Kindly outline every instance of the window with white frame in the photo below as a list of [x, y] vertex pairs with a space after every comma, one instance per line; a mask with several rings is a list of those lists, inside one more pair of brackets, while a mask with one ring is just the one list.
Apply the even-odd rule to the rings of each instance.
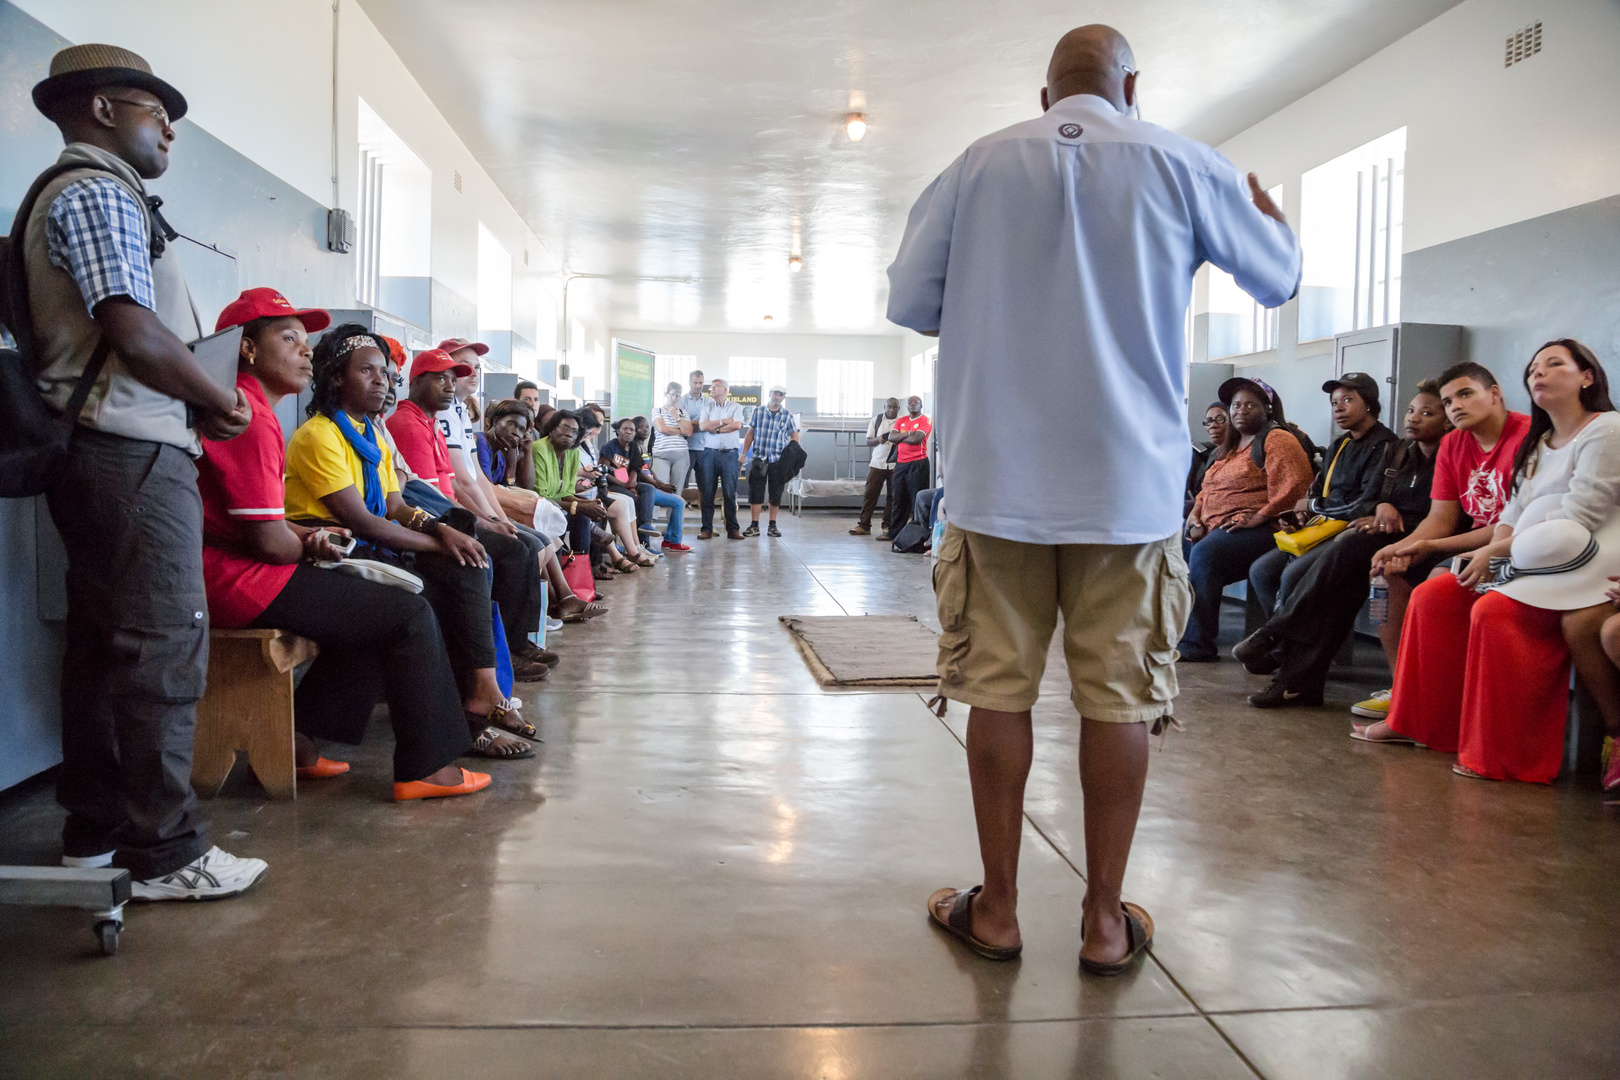
[[1399, 320], [1406, 131], [1403, 127], [1304, 173], [1301, 183], [1300, 241], [1305, 253], [1299, 301], [1299, 340], [1305, 341]]
[[[1267, 309], [1242, 290], [1231, 275], [1211, 265], [1208, 270], [1207, 359], [1211, 360], [1268, 350], [1276, 348], [1279, 323], [1279, 309]], [[1283, 187], [1279, 185], [1267, 190], [1268, 196], [1280, 206], [1283, 198]]]
[[489, 360], [510, 366], [511, 346], [513, 272], [511, 256], [487, 226], [479, 221], [477, 251], [477, 336], [491, 346]]
[[928, 395], [933, 393], [938, 354], [938, 347], [934, 346], [911, 357], [909, 363], [908, 394], [927, 399]]
[[690, 372], [698, 368], [697, 356], [689, 354], [672, 354], [656, 353], [655, 360], [654, 402], [660, 404], [663, 400], [663, 392], [670, 382], [678, 383], [684, 395], [689, 389]]
[[787, 386], [787, 362], [785, 358], [731, 356], [729, 360], [727, 379], [729, 384], [740, 386], [759, 386], [767, 389], [773, 385]]
[[384, 310], [422, 327], [430, 322], [431, 228], [431, 170], [362, 98], [358, 100], [358, 113], [357, 298], [361, 304]]
[[820, 359], [817, 366], [817, 414], [821, 416], [850, 417], [865, 417], [870, 415], [873, 407], [874, 365], [868, 361]]

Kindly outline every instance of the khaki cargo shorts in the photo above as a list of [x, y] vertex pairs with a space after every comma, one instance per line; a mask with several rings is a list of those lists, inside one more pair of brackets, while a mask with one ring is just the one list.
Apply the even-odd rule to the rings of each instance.
[[1063, 615], [1065, 652], [1072, 688], [1071, 700], [1084, 718], [1110, 722], [1151, 722], [1170, 714], [1178, 691], [1173, 652], [1190, 614], [1192, 591], [1178, 536], [1139, 545], [1034, 545], [973, 533], [948, 525], [933, 573], [940, 624], [939, 657], [940, 692], [945, 698], [996, 711], [1023, 712], [1036, 702], [1059, 612]]

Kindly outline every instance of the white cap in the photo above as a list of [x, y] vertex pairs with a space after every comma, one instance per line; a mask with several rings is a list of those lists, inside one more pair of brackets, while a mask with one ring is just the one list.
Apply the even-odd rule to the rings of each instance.
[[768, 394], [775, 394], [779, 393], [786, 396], [787, 392], [784, 386], [774, 385], [769, 389]]

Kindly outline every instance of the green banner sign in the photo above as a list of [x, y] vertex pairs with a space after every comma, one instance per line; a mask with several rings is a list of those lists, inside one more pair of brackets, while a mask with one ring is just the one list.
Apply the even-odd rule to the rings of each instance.
[[612, 355], [614, 364], [612, 396], [612, 403], [615, 419], [639, 415], [650, 416], [653, 410], [653, 384], [655, 364], [655, 351], [614, 338]]

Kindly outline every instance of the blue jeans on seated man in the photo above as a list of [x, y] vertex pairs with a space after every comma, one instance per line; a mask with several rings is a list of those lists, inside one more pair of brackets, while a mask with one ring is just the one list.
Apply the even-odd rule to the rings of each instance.
[[701, 529], [712, 531], [713, 525], [717, 484], [722, 498], [725, 524], [728, 532], [740, 531], [737, 514], [737, 491], [739, 460], [739, 452], [735, 449], [722, 450], [706, 447], [701, 453], [698, 463], [698, 479], [701, 498]]
[[1246, 579], [1252, 565], [1269, 551], [1276, 551], [1273, 529], [1269, 526], [1231, 531], [1216, 528], [1192, 545], [1188, 560], [1190, 580], [1194, 590], [1194, 603], [1187, 629], [1178, 646], [1183, 659], [1191, 661], [1211, 660], [1217, 656], [1216, 640], [1219, 628], [1222, 591], [1227, 585]]
[[[646, 482], [638, 485], [638, 496], [643, 499], [653, 508], [664, 507], [671, 511], [663, 531], [663, 541], [677, 544], [682, 542], [682, 513], [684, 509], [684, 501], [676, 494], [665, 492]], [[651, 521], [653, 515], [649, 512], [647, 520]]]
[[1271, 617], [1284, 602], [1310, 567], [1313, 555], [1317, 555], [1325, 545], [1320, 544], [1302, 557], [1296, 557], [1277, 548], [1263, 555], [1251, 566], [1248, 576], [1249, 587], [1267, 618]]

